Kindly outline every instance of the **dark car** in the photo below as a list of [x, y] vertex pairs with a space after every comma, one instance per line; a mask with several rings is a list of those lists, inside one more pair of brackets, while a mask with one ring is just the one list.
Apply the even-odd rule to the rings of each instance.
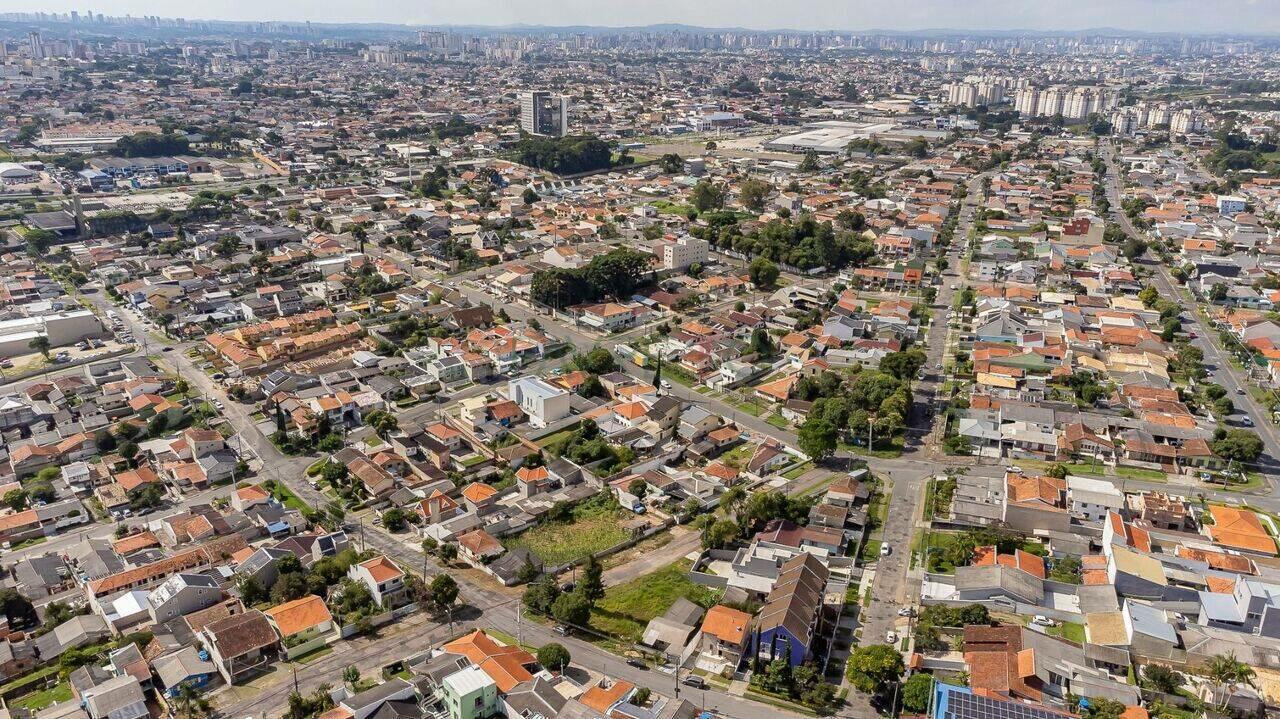
[[628, 658], [626, 661], [627, 664], [632, 667], [644, 670], [648, 670], [649, 668], [648, 664], [642, 660], [635, 658]]

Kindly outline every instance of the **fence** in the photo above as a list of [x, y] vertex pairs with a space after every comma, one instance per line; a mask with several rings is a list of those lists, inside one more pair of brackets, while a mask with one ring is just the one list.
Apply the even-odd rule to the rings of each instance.
[[[652, 526], [624, 541], [590, 555], [598, 560], [624, 550], [636, 544], [665, 530], [674, 524], [674, 520], [667, 520], [657, 525]], [[546, 570], [548, 574], [557, 575], [575, 566], [587, 562], [587, 556], [580, 558]]]
[[[375, 628], [383, 626], [403, 617], [419, 611], [419, 606], [416, 602], [370, 617], [370, 625]], [[340, 637], [345, 640], [355, 636], [359, 633], [357, 624], [351, 623], [340, 628]]]

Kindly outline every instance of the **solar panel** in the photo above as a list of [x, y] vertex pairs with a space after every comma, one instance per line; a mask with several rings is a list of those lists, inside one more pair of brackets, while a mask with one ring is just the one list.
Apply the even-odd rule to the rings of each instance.
[[965, 692], [952, 692], [948, 698], [947, 711], [944, 719], [1062, 719], [1063, 715], [1048, 709], [1013, 701], [1002, 701]]

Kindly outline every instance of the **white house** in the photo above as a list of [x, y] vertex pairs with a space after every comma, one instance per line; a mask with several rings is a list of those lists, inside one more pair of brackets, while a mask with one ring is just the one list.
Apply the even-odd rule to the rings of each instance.
[[536, 428], [541, 428], [570, 415], [570, 395], [568, 391], [550, 384], [536, 377], [524, 377], [508, 382], [508, 397], [517, 404], [529, 419], [531, 425]]

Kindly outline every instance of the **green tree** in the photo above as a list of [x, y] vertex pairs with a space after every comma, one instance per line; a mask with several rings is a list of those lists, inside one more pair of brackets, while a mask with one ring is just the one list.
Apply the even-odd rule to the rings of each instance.
[[810, 415], [800, 427], [798, 433], [798, 445], [801, 450], [816, 461], [821, 461], [832, 455], [837, 447], [838, 429], [826, 419]]
[[374, 410], [364, 417], [365, 425], [372, 427], [379, 437], [386, 439], [390, 434], [398, 429], [398, 420], [395, 416], [384, 410]]
[[39, 336], [28, 342], [28, 347], [38, 352], [45, 357], [46, 361], [49, 357], [49, 353], [51, 345], [49, 339], [45, 336]]
[[591, 610], [591, 604], [589, 600], [577, 592], [572, 592], [559, 595], [554, 601], [551, 608], [552, 616], [561, 623], [572, 626], [586, 626], [589, 621]]
[[707, 179], [703, 179], [696, 184], [691, 192], [691, 203], [700, 213], [720, 209], [724, 206], [725, 198], [725, 191], [722, 186]]
[[544, 645], [538, 649], [536, 656], [539, 664], [543, 667], [550, 670], [561, 672], [568, 667], [571, 661], [571, 657], [570, 653], [562, 644], [552, 642]]
[[846, 674], [850, 682], [861, 692], [871, 694], [900, 678], [905, 670], [905, 666], [901, 653], [894, 647], [883, 643], [865, 646], [860, 646], [853, 650], [848, 660]]
[[773, 287], [780, 275], [780, 271], [776, 264], [765, 258], [760, 257], [753, 260], [749, 266], [748, 271], [751, 282], [761, 289], [768, 289]]
[[358, 687], [361, 679], [361, 671], [354, 665], [349, 665], [343, 669], [341, 676], [343, 681], [353, 693], [358, 691]]
[[1185, 682], [1185, 677], [1180, 673], [1163, 665], [1153, 664], [1146, 664], [1142, 670], [1142, 678], [1144, 683], [1157, 690], [1167, 694], [1174, 694]]
[[1234, 428], [1226, 431], [1219, 429], [1212, 444], [1213, 451], [1219, 456], [1229, 460], [1246, 463], [1252, 463], [1260, 457], [1264, 448], [1263, 442], [1255, 432], [1247, 430]]
[[914, 714], [923, 714], [928, 710], [932, 696], [934, 679], [931, 674], [921, 673], [915, 673], [903, 684], [902, 691], [903, 708], [908, 712]]
[[805, 153], [803, 159], [797, 168], [801, 172], [815, 172], [820, 169], [817, 152], [810, 150]]
[[193, 686], [185, 682], [179, 685], [177, 695], [171, 700], [177, 717], [184, 719], [203, 719], [211, 714], [211, 706], [209, 701]]
[[1142, 302], [1145, 307], [1150, 308], [1154, 307], [1160, 296], [1158, 289], [1153, 285], [1147, 285], [1138, 293], [1138, 297]]
[[773, 189], [769, 183], [755, 178], [748, 178], [739, 185], [739, 193], [742, 205], [753, 212], [759, 212], [764, 209], [765, 202]]
[[597, 561], [593, 555], [589, 555], [583, 566], [582, 577], [577, 587], [576, 591], [581, 593], [583, 597], [593, 604], [604, 597], [605, 592], [602, 578], [603, 566]]
[[452, 576], [448, 574], [441, 573], [436, 575], [429, 584], [429, 593], [433, 610], [437, 613], [442, 613], [450, 611], [457, 601], [459, 594], [459, 586]]

